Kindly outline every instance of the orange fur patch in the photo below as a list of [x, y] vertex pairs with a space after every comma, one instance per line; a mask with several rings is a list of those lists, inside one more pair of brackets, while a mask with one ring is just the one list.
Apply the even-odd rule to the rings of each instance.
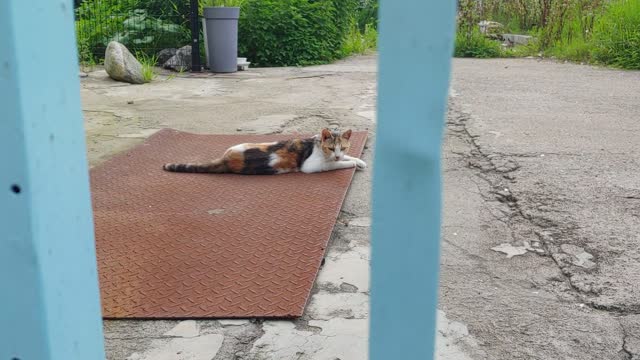
[[228, 170], [235, 173], [240, 173], [244, 167], [244, 154], [241, 152], [236, 152], [229, 150], [223, 155], [223, 158], [226, 163]]
[[247, 149], [251, 149], [252, 148], [260, 150], [264, 152], [267, 152], [268, 147], [274, 144], [272, 143], [249, 143], [245, 144]]
[[325, 153], [325, 157], [329, 157], [330, 156], [332, 152], [329, 147], [332, 146], [326, 142], [325, 141], [322, 145], [322, 148], [324, 155]]
[[297, 163], [298, 155], [296, 152], [291, 152], [286, 149], [282, 149], [275, 152], [278, 157], [278, 161], [274, 164], [273, 168], [277, 170], [292, 170], [298, 167]]

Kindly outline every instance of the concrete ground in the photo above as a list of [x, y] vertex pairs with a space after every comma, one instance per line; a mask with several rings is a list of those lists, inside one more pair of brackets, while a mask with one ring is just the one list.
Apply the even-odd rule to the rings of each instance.
[[[508, 60], [455, 60], [446, 136], [443, 149], [445, 191], [437, 358], [443, 360], [494, 359], [640, 359], [640, 267], [637, 231], [640, 227], [640, 185], [638, 153], [640, 122], [640, 73], [608, 70], [576, 65], [514, 59]], [[138, 143], [158, 129], [166, 127], [201, 133], [280, 133], [313, 132], [328, 125], [369, 131], [370, 141], [363, 158], [371, 167], [356, 174], [332, 237], [332, 241], [304, 317], [293, 321], [231, 320], [165, 321], [104, 321], [108, 359], [173, 359], [214, 360], [307, 359], [351, 360], [366, 359], [368, 326], [370, 191], [375, 124], [376, 58], [358, 57], [330, 65], [302, 68], [254, 69], [228, 76], [160, 77], [151, 84], [136, 86], [112, 82], [100, 71], [93, 71], [81, 83], [90, 162], [94, 165]]]
[[445, 217], [443, 232], [441, 307], [450, 318], [466, 323], [475, 343], [469, 353], [475, 359], [640, 359], [640, 254], [638, 250], [640, 223], [640, 72], [617, 71], [577, 65], [523, 59], [519, 60], [456, 60], [444, 151], [445, 165]]

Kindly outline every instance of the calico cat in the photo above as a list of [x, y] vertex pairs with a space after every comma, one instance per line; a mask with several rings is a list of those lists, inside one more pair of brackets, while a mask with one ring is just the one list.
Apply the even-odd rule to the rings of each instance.
[[236, 145], [226, 150], [222, 157], [209, 163], [193, 164], [183, 164], [177, 163], [164, 165], [164, 170], [172, 172], [211, 173], [230, 173], [250, 175], [268, 175], [295, 172], [311, 173], [356, 167], [359, 171], [367, 167], [366, 163], [360, 159], [346, 155], [350, 145], [351, 130], [340, 132], [323, 129], [320, 135], [305, 139], [295, 139], [269, 143], [248, 143]]

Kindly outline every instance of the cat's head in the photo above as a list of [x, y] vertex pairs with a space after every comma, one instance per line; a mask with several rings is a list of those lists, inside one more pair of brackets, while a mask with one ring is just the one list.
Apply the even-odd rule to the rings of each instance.
[[343, 159], [350, 146], [350, 139], [352, 132], [351, 130], [347, 130], [343, 132], [335, 131], [331, 131], [328, 129], [323, 129], [320, 136], [321, 140], [321, 147], [326, 158], [338, 161]]

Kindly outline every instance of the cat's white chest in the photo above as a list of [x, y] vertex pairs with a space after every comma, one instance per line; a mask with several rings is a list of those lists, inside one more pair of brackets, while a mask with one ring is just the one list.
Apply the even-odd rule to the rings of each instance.
[[326, 161], [323, 153], [321, 149], [316, 146], [313, 150], [312, 154], [304, 161], [300, 170], [305, 173], [310, 173], [323, 171], [325, 167]]

